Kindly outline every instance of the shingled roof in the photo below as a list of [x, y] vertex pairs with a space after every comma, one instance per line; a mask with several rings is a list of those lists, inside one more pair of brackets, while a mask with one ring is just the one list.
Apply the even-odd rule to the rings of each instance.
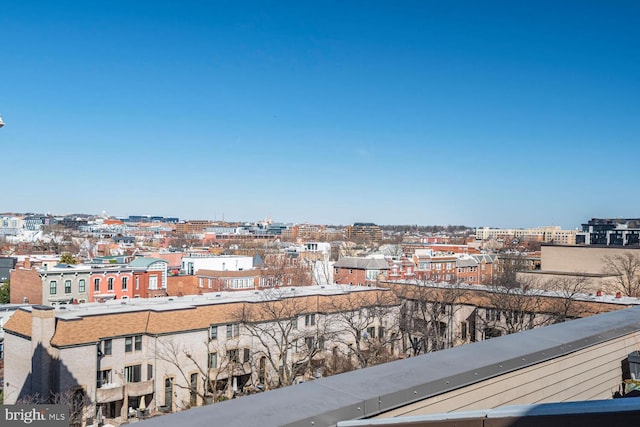
[[333, 267], [340, 268], [358, 269], [365, 270], [379, 270], [390, 269], [390, 265], [385, 259], [377, 258], [348, 257], [347, 257], [343, 257], [337, 261]]
[[[142, 305], [138, 306], [114, 305], [95, 312], [86, 311], [56, 312], [56, 329], [50, 344], [56, 347], [91, 344], [105, 338], [142, 334], [159, 335], [207, 329], [210, 325], [233, 323], [239, 321], [249, 312], [251, 322], [270, 321], [270, 310], [261, 309], [268, 304], [281, 304], [284, 308], [280, 312], [302, 315], [308, 313], [333, 312], [382, 303], [394, 305], [399, 303], [391, 291], [369, 288], [354, 289], [350, 292], [286, 297], [278, 299], [246, 301], [238, 300], [224, 303], [209, 301], [192, 303], [185, 301], [180, 303], [173, 301], [164, 306], [160, 304]], [[7, 332], [31, 337], [32, 316], [29, 308], [17, 310], [4, 327]]]

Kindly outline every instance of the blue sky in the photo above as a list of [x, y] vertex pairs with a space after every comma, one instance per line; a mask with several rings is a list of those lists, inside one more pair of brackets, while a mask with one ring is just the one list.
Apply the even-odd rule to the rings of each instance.
[[383, 224], [463, 224], [471, 226], [522, 227], [554, 224], [573, 229], [592, 217], [640, 217], [638, 158], [640, 131], [640, 5], [637, 1], [297, 1], [293, 2], [191, 1], [34, 1], [4, 2], [0, 16], [0, 112], [6, 124], [0, 131], [0, 155], [4, 188], [0, 211], [70, 213], [151, 214], [198, 219], [256, 220], [269, 216], [277, 221], [340, 224], [367, 221]]

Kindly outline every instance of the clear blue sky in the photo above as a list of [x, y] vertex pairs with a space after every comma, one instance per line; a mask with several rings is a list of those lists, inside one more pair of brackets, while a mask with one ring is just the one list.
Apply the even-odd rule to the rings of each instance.
[[203, 219], [255, 220], [270, 216], [276, 221], [342, 224], [365, 220], [382, 224], [463, 224], [471, 226], [522, 227], [553, 224], [573, 229], [592, 217], [640, 217], [638, 152], [640, 148], [640, 4], [636, 1], [267, 1], [24, 1], [3, 1], [0, 13], [0, 112], [6, 124], [0, 131], [3, 191], [0, 211], [70, 213], [149, 214]]

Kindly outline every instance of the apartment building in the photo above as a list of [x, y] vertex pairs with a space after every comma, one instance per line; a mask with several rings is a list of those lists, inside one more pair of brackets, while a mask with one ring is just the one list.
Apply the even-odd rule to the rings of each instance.
[[343, 257], [333, 264], [334, 272], [334, 280], [336, 284], [346, 284], [356, 286], [375, 286], [382, 277], [384, 277], [391, 268], [390, 263], [383, 258], [344, 257]]
[[80, 264], [76, 265], [62, 264], [55, 262], [34, 266], [28, 261], [21, 267], [11, 271], [11, 282], [10, 299], [13, 304], [24, 303], [47, 305], [73, 304], [89, 302], [101, 302], [112, 299], [143, 298], [166, 295], [167, 281], [167, 261], [153, 258], [139, 257], [126, 264], [115, 265], [105, 264]]
[[541, 227], [516, 229], [507, 229], [484, 227], [476, 228], [476, 240], [484, 241], [491, 239], [521, 239], [525, 241], [546, 243], [565, 244], [569, 245], [576, 244], [576, 240], [577, 230], [563, 230], [558, 226], [545, 226]]
[[216, 223], [208, 220], [192, 220], [184, 222], [176, 222], [176, 233], [183, 234], [200, 234], [204, 232], [208, 228], [217, 225]]
[[[387, 290], [334, 286], [291, 288], [273, 293], [253, 292], [212, 294], [187, 298], [162, 298], [70, 306], [65, 309], [43, 306], [32, 306], [19, 309], [6, 324], [6, 376], [5, 403], [15, 403], [19, 398], [36, 393], [46, 396], [50, 392], [80, 391], [91, 401], [90, 418], [99, 411], [110, 421], [121, 423], [126, 421], [131, 411], [142, 407], [155, 411], [170, 412], [209, 403], [218, 397], [290, 384], [323, 374], [322, 368], [333, 364], [324, 361], [341, 356], [355, 362], [359, 354], [369, 357], [372, 348], [391, 336], [395, 341], [399, 332], [392, 319], [398, 318], [399, 302]], [[354, 334], [345, 333], [350, 321], [357, 322]], [[385, 346], [388, 355], [398, 354], [401, 348]], [[392, 297], [382, 303], [381, 294]], [[383, 305], [389, 308], [383, 314], [379, 308]]]
[[621, 219], [623, 218], [613, 219], [593, 218], [585, 224], [582, 224], [582, 231], [577, 233], [577, 243], [585, 245], [627, 246], [640, 246], [640, 218], [632, 219]]
[[[478, 286], [420, 285], [398, 282], [384, 282], [392, 290], [334, 285], [279, 289], [274, 292], [246, 291], [175, 298], [139, 299], [62, 307], [33, 306], [19, 308], [5, 325], [5, 403], [14, 403], [21, 397], [37, 393], [74, 391], [83, 394], [92, 402], [86, 413], [90, 419], [99, 411], [112, 423], [124, 423], [136, 409], [165, 412], [172, 412], [208, 403], [220, 397], [267, 389], [337, 372], [344, 361], [360, 367], [370, 366], [373, 356], [397, 357], [403, 354], [418, 354], [533, 328], [558, 321], [556, 309], [563, 300], [555, 293], [532, 292], [525, 296], [532, 301], [527, 304], [519, 294], [495, 294], [491, 289]], [[563, 315], [579, 317], [618, 309], [639, 303], [635, 298], [585, 297]], [[505, 304], [511, 298], [517, 305]]]
[[353, 223], [355, 224], [346, 227], [346, 238], [349, 240], [367, 242], [380, 242], [382, 239], [382, 232], [381, 228], [377, 225], [373, 223]]

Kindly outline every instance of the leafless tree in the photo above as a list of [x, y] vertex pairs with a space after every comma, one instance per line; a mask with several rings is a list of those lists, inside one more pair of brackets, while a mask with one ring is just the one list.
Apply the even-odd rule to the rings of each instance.
[[636, 297], [640, 297], [640, 255], [630, 251], [620, 254], [605, 256], [603, 259], [604, 265], [603, 272], [607, 274], [613, 275], [617, 291], [621, 292], [623, 296]]
[[[178, 388], [189, 390], [191, 400], [181, 403], [184, 408], [195, 406], [199, 403], [206, 404], [230, 397], [231, 391], [231, 378], [238, 361], [227, 357], [229, 350], [238, 350], [230, 348], [227, 342], [223, 344], [216, 340], [209, 340], [204, 342], [196, 348], [187, 346], [176, 340], [168, 338], [159, 341], [159, 347], [157, 355], [158, 359], [170, 364], [179, 374], [182, 381], [177, 381], [173, 384]], [[190, 379], [195, 370], [198, 374], [198, 384], [194, 385]]]
[[534, 278], [523, 278], [508, 282], [508, 286], [494, 285], [486, 292], [485, 311], [485, 317], [480, 319], [484, 328], [485, 334], [490, 336], [514, 333], [553, 323], [555, 317], [549, 314], [549, 309], [542, 303], [545, 299], [544, 292]]
[[297, 258], [291, 257], [284, 254], [268, 254], [264, 260], [264, 267], [260, 274], [262, 282], [268, 286], [274, 287], [285, 286], [304, 286], [311, 285], [313, 281], [312, 276], [312, 268], [311, 264]]
[[318, 315], [314, 297], [296, 297], [294, 288], [274, 288], [263, 293], [259, 303], [248, 303], [243, 306], [242, 312], [236, 314], [236, 320], [242, 323], [246, 331], [258, 345], [254, 345], [255, 359], [263, 359], [266, 365], [264, 377], [266, 389], [291, 385], [301, 376], [309, 375], [315, 357], [323, 352], [325, 340], [331, 339], [331, 334], [327, 327], [325, 318]]
[[[331, 321], [339, 331], [343, 347], [349, 352], [348, 357], [355, 359], [357, 366], [361, 368], [393, 360], [395, 347], [400, 339], [399, 332], [398, 315], [400, 303], [393, 292], [385, 290], [367, 290], [365, 291], [355, 291], [332, 299], [331, 304], [335, 319]], [[333, 357], [337, 357], [334, 351]]]
[[34, 394], [23, 396], [15, 404], [35, 405], [44, 404], [63, 405], [69, 407], [69, 426], [79, 426], [83, 425], [83, 421], [89, 416], [89, 412], [92, 408], [92, 404], [91, 400], [87, 395], [82, 387], [73, 387], [61, 392], [55, 393], [45, 396], [38, 394]]
[[399, 297], [404, 301], [401, 313], [401, 328], [405, 350], [410, 350], [413, 355], [448, 348], [458, 344], [460, 340], [465, 339], [462, 335], [462, 331], [457, 331], [454, 327], [457, 312], [461, 309], [464, 297], [467, 292], [466, 287], [456, 283], [443, 286], [435, 286], [425, 282], [418, 282], [408, 285], [396, 286], [395, 290]]
[[174, 248], [180, 248], [189, 249], [198, 246], [202, 246], [202, 240], [197, 234], [189, 233], [185, 233], [173, 232], [169, 240], [169, 245]]
[[557, 323], [584, 316], [587, 312], [586, 305], [577, 299], [582, 295], [587, 294], [590, 288], [588, 280], [585, 276], [576, 275], [558, 278], [552, 280], [545, 285], [547, 289], [556, 292], [558, 296], [546, 298], [549, 313], [553, 318], [553, 323]]

